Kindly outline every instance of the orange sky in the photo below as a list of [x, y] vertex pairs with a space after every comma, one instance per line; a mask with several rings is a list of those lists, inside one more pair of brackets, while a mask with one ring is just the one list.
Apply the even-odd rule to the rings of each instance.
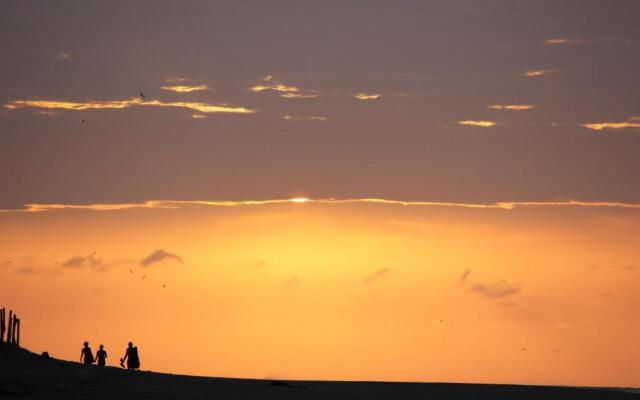
[[[328, 204], [307, 202], [224, 207], [185, 204], [171, 209], [131, 209], [112, 211], [74, 210], [0, 213], [0, 304], [14, 308], [23, 319], [23, 345], [35, 351], [48, 351], [55, 357], [77, 360], [83, 340], [105, 345], [114, 366], [130, 339], [139, 346], [144, 370], [234, 377], [489, 382], [639, 386], [640, 329], [636, 306], [640, 301], [637, 289], [640, 278], [640, 210], [603, 206], [522, 206], [511, 209], [472, 209], [442, 206], [401, 206], [386, 204]], [[158, 250], [156, 261], [143, 259]]]

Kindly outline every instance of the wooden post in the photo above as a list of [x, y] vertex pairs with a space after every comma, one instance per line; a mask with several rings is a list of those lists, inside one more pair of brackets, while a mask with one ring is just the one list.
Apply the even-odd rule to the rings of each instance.
[[16, 338], [17, 324], [19, 323], [19, 319], [18, 319], [16, 314], [15, 313], [13, 317], [13, 321], [12, 328], [13, 328], [12, 335], [12, 344], [16, 344]]
[[16, 332], [16, 343], [17, 347], [20, 347], [20, 333], [21, 319], [17, 319], [16, 321], [17, 325]]
[[0, 349], [4, 348], [3, 347], [4, 339], [4, 334], [6, 326], [5, 325], [5, 308], [1, 308], [3, 309], [0, 309]]
[[8, 327], [7, 334], [7, 343], [11, 343], [12, 324], [13, 314], [12, 315], [12, 310], [10, 310], [9, 315]]

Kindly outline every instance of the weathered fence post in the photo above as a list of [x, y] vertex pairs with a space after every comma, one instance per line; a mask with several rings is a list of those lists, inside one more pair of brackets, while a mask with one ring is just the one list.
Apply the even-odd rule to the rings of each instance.
[[19, 322], [19, 320], [16, 313], [13, 315], [12, 334], [12, 344], [16, 344], [16, 336], [17, 326]]
[[17, 347], [20, 347], [20, 335], [21, 319], [18, 319], [17, 322], [17, 336], [16, 343]]
[[5, 323], [5, 308], [1, 308], [3, 309], [0, 309], [0, 349], [4, 348], [3, 347], [4, 341]]
[[7, 343], [11, 343], [12, 324], [13, 315], [12, 310], [10, 310], [9, 315], [8, 327], [7, 334]]

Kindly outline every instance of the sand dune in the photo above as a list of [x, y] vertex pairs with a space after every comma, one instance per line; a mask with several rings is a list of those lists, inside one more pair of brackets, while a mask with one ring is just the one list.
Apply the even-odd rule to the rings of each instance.
[[46, 360], [26, 350], [6, 345], [0, 356], [0, 398], [81, 399], [123, 399], [298, 399], [465, 399], [509, 400], [528, 399], [640, 399], [640, 394], [611, 389], [502, 385], [459, 384], [447, 383], [397, 383], [363, 382], [297, 381], [276, 381], [185, 376], [147, 372], [132, 372], [113, 367], [84, 366], [77, 363], [52, 359]]

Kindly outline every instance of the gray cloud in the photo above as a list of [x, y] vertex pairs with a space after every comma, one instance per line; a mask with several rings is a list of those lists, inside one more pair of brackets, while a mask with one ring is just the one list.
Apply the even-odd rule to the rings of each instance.
[[170, 253], [163, 249], [158, 249], [153, 252], [144, 258], [139, 264], [143, 267], [148, 267], [156, 263], [166, 260], [172, 260], [181, 263], [183, 262], [183, 259], [178, 255]]
[[385, 268], [378, 270], [370, 275], [366, 278], [365, 277], [364, 283], [368, 284], [390, 273], [391, 269], [392, 268]]
[[95, 252], [85, 256], [78, 255], [70, 258], [61, 264], [62, 268], [78, 269], [91, 268], [91, 269], [102, 270], [100, 271], [107, 269], [110, 265], [110, 263], [106, 263], [100, 258], [96, 257]]
[[499, 299], [505, 299], [515, 295], [522, 290], [522, 285], [519, 283], [510, 283], [505, 280], [504, 280], [489, 284], [479, 283], [473, 284], [468, 290], [477, 294], [481, 297], [494, 300]]

